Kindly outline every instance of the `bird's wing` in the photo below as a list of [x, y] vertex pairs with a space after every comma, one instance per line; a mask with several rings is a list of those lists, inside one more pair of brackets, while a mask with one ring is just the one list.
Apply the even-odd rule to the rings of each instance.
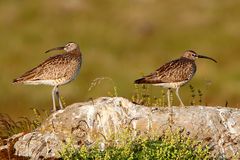
[[57, 55], [50, 57], [42, 63], [40, 64], [36, 67], [26, 72], [21, 76], [18, 78], [14, 80], [14, 83], [20, 82], [28, 80], [34, 81], [35, 80], [41, 80], [56, 79], [64, 77], [69, 67], [68, 62], [71, 60], [69, 56], [61, 54], [60, 54], [58, 55]]
[[163, 83], [178, 82], [191, 79], [192, 76], [195, 72], [195, 68], [196, 67], [192, 66], [196, 64], [192, 61], [186, 60], [182, 60], [178, 59], [169, 62], [159, 68], [154, 72], [149, 75], [145, 76], [142, 78], [138, 80], [135, 81], [138, 83]]

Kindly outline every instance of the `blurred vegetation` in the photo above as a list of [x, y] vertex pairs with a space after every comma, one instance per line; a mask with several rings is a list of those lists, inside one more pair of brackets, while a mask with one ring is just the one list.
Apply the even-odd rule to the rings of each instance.
[[46, 111], [40, 111], [34, 108], [32, 109], [34, 117], [30, 119], [27, 117], [20, 117], [17, 121], [12, 119], [8, 114], [4, 114], [0, 113], [0, 139], [5, 139], [10, 137], [15, 134], [23, 132], [26, 133], [33, 131], [35, 129], [40, 126], [43, 121], [48, 117], [49, 113]]
[[[240, 83], [239, 60], [240, 56], [239, 51], [240, 23], [239, 19], [240, 11], [240, 1], [230, 0], [226, 1], [222, 0], [184, 1], [171, 0], [167, 1], [147, 0], [127, 0], [115, 1], [105, 0], [101, 1], [93, 0], [53, 0], [49, 1], [45, 0], [30, 3], [26, 0], [11, 0], [7, 1], [0, 1], [0, 46], [1, 50], [0, 59], [1, 76], [0, 81], [0, 113], [7, 113], [14, 117], [33, 116], [30, 108], [51, 109], [51, 86], [34, 86], [12, 85], [12, 80], [55, 53], [43, 54], [47, 49], [65, 44], [70, 41], [75, 41], [80, 45], [84, 59], [80, 75], [76, 80], [65, 86], [60, 87], [60, 92], [67, 104], [107, 95], [109, 90], [112, 90], [112, 83], [104, 82], [92, 90], [88, 91], [92, 81], [98, 77], [110, 77], [116, 86], [119, 95], [130, 98], [134, 91], [133, 81], [143, 75], [150, 73], [169, 60], [180, 57], [185, 50], [192, 49], [202, 54], [215, 58], [220, 63], [216, 64], [202, 59], [197, 61], [198, 71], [190, 83], [196, 91], [201, 90], [203, 104], [224, 106], [227, 102], [228, 106], [239, 107]], [[192, 94], [189, 90], [189, 85], [179, 91], [185, 104], [190, 104]], [[150, 87], [150, 93], [157, 96], [162, 95], [162, 90], [157, 87]], [[179, 105], [174, 94], [174, 104]]]

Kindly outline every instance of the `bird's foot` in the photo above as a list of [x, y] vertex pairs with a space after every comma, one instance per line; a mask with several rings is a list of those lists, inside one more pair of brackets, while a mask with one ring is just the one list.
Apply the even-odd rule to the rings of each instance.
[[53, 113], [57, 111], [57, 110], [52, 109], [51, 108], [50, 113]]

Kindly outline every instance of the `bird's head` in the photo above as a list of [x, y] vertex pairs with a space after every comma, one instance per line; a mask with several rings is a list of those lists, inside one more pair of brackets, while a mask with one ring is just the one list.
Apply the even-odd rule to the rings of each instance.
[[205, 56], [197, 54], [195, 51], [191, 50], [187, 50], [187, 52], [186, 50], [182, 57], [192, 60], [196, 60], [198, 58], [203, 58], [211, 60], [217, 63], [217, 61], [215, 59]]
[[76, 43], [72, 42], [67, 43], [65, 46], [63, 46], [50, 49], [45, 52], [46, 53], [56, 50], [65, 50], [66, 52], [70, 52], [79, 48], [79, 47]]
[[66, 44], [63, 49], [67, 52], [70, 52], [78, 48], [78, 45], [77, 44], [73, 42], [70, 42]]

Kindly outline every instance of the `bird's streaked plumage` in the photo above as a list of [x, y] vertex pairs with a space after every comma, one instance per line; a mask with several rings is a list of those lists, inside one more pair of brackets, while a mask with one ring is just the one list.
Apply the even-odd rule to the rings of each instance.
[[[195, 60], [198, 58], [204, 58], [209, 59], [215, 62], [217, 61], [209, 57], [201, 55], [199, 55], [195, 52], [191, 50], [187, 50], [183, 55], [183, 56], [178, 59], [170, 61], [159, 68], [154, 72], [142, 78], [135, 80], [136, 85], [137, 84], [150, 84], [163, 87], [170, 89], [172, 89], [170, 88], [176, 89], [176, 93], [182, 106], [183, 106], [183, 104], [178, 94], [178, 91], [180, 87], [190, 81], [196, 72], [197, 66], [196, 68]], [[169, 98], [169, 94], [168, 97], [168, 105], [170, 106]], [[168, 90], [168, 94], [170, 93]]]
[[[59, 103], [61, 108], [62, 108], [62, 104], [60, 100], [58, 90], [58, 86], [66, 84], [70, 82], [75, 79], [78, 74], [80, 70], [82, 60], [82, 56], [79, 47], [76, 43], [70, 42], [64, 46], [51, 49], [47, 51], [46, 52], [46, 53], [51, 51], [58, 50], [64, 50], [65, 52], [61, 54], [56, 55], [49, 58], [37, 66], [30, 70], [26, 72], [21, 76], [20, 77], [13, 80], [14, 85], [15, 84], [19, 83], [32, 85], [41, 85], [39, 84], [55, 86], [54, 87], [54, 92], [53, 99], [54, 100], [54, 96], [56, 94], [59, 99]], [[56, 101], [53, 101], [53, 107], [55, 111], [56, 109], [55, 102]]]

